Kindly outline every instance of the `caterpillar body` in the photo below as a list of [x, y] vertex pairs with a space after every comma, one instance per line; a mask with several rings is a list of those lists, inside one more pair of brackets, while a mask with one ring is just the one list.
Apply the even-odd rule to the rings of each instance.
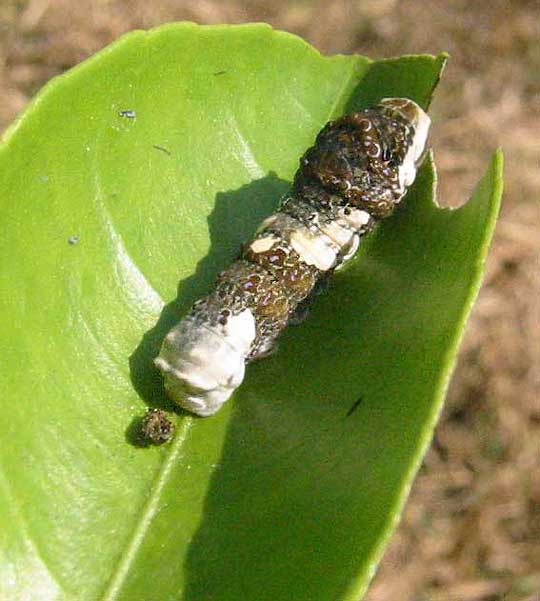
[[251, 242], [243, 247], [240, 258], [220, 274], [214, 290], [207, 296], [195, 302], [190, 313], [167, 334], [155, 363], [162, 373], [167, 394], [183, 408], [201, 416], [213, 415], [243, 381], [246, 363], [270, 353], [280, 333], [314, 293], [318, 283], [354, 256], [364, 235], [394, 210], [415, 178], [417, 167], [425, 150], [430, 123], [429, 117], [415, 102], [404, 98], [386, 98], [375, 106], [329, 122], [320, 132], [314, 145], [302, 157], [290, 193], [283, 199], [277, 212], [263, 221]]

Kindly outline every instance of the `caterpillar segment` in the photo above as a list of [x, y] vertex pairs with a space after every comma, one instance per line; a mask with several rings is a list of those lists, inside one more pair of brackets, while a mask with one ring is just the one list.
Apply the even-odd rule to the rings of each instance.
[[220, 274], [214, 290], [195, 303], [190, 313], [167, 334], [155, 363], [162, 373], [167, 394], [181, 407], [200, 416], [211, 416], [226, 402], [243, 380], [247, 363], [270, 353], [279, 335], [321, 282], [354, 256], [364, 235], [373, 229], [380, 220], [390, 215], [413, 182], [426, 145], [430, 123], [429, 116], [414, 102], [405, 98], [388, 98], [373, 107], [330, 122], [321, 130], [313, 146], [302, 157], [290, 193], [283, 199], [277, 212], [264, 220], [252, 241], [243, 247], [240, 258]]

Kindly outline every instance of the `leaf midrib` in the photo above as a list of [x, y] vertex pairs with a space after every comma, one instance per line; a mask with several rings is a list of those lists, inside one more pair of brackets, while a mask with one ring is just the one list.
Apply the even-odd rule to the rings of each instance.
[[112, 574], [104, 594], [100, 597], [102, 601], [111, 601], [116, 599], [135, 559], [136, 555], [144, 540], [148, 529], [159, 507], [162, 492], [166, 485], [170, 474], [178, 457], [181, 453], [183, 445], [187, 438], [194, 420], [192, 417], [187, 416], [182, 419], [181, 425], [155, 478], [150, 488], [150, 494], [134, 527], [132, 536], [121, 556]]

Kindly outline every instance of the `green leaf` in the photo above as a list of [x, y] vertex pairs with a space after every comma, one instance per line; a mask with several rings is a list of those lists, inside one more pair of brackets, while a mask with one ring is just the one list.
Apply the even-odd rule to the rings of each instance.
[[286, 191], [300, 157], [327, 119], [387, 96], [405, 95], [427, 106], [445, 59], [422, 56], [375, 62], [359, 56], [324, 57], [300, 39], [262, 25], [202, 27], [178, 23], [149, 32], [133, 32], [69, 73], [52, 81], [8, 133], [0, 153], [1, 226], [0, 325], [2, 333], [0, 486], [0, 598], [12, 601], [325, 600], [358, 599], [365, 589], [399, 513], [434, 426], [466, 319], [476, 295], [499, 204], [502, 160], [498, 154], [470, 203], [452, 212], [433, 205], [434, 171], [428, 159], [402, 208], [369, 239], [350, 268], [338, 274], [306, 323], [285, 333], [278, 354], [249, 368], [246, 382], [224, 410], [208, 420], [179, 415], [176, 438], [168, 447], [139, 449], [131, 443], [131, 421], [149, 405], [167, 406], [160, 380], [150, 363], [166, 330], [211, 283]]

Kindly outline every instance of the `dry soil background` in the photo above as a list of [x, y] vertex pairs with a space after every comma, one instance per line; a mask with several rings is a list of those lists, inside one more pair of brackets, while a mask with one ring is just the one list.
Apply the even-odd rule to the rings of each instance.
[[501, 218], [489, 260], [487, 276], [469, 326], [447, 404], [432, 447], [415, 484], [403, 520], [372, 585], [368, 601], [540, 601], [540, 99], [540, 2], [529, 0], [433, 0], [429, 3], [410, 0], [320, 1], [158, 0], [0, 0], [0, 129], [4, 128], [48, 79], [78, 63], [126, 31], [186, 19], [202, 23], [263, 21], [301, 35], [324, 52], [360, 52], [376, 58], [408, 53], [449, 51], [452, 57], [431, 109], [435, 123], [432, 140], [440, 173], [439, 197], [443, 204], [458, 204], [467, 198], [496, 146], [503, 145], [506, 155], [506, 191]]

